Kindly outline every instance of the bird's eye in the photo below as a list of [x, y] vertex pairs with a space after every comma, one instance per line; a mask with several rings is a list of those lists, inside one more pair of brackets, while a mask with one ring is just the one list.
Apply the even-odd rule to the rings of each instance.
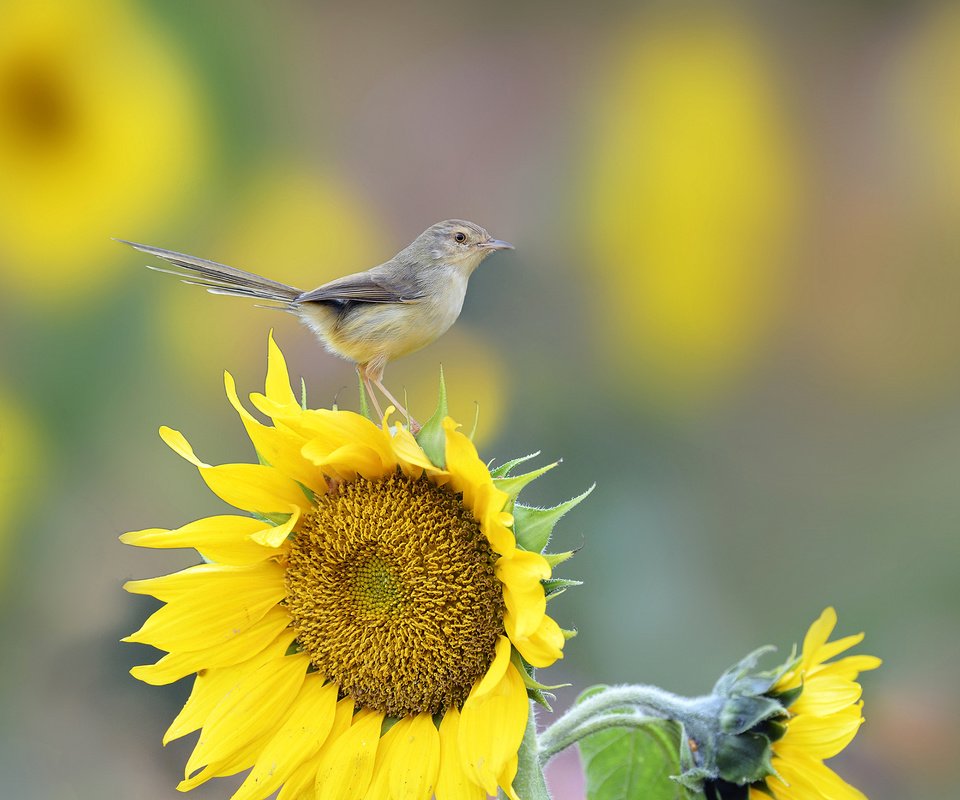
[[466, 235], [463, 231], [459, 231], [454, 234], [454, 238], [457, 242], [461, 243], [466, 240]]

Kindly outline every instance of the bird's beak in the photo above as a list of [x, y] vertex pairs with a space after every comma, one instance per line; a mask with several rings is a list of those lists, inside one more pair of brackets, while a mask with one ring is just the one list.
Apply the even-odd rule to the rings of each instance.
[[514, 246], [506, 241], [493, 239], [477, 244], [478, 248], [490, 250], [494, 251], [501, 250], [514, 249]]

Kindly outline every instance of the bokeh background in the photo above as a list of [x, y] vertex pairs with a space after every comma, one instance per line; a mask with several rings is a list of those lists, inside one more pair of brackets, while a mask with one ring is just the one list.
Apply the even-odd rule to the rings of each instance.
[[[160, 748], [161, 734], [189, 692], [188, 680], [160, 690], [135, 682], [126, 671], [154, 654], [117, 640], [137, 627], [151, 606], [121, 590], [123, 580], [168, 572], [196, 561], [188, 553], [138, 552], [116, 542], [123, 530], [180, 524], [219, 511], [221, 504], [155, 434], [161, 423], [182, 429], [209, 462], [249, 459], [249, 446], [221, 388], [224, 367], [250, 392], [261, 384], [271, 326], [314, 403], [357, 407], [352, 367], [325, 354], [294, 319], [200, 291], [144, 269], [144, 257], [111, 241], [114, 236], [196, 253], [308, 288], [386, 259], [433, 221], [453, 216], [475, 220], [518, 246], [476, 272], [460, 322], [433, 347], [390, 366], [386, 381], [428, 417], [442, 361], [457, 417], [470, 421], [479, 402], [481, 453], [502, 459], [538, 450], [562, 463], [527, 498], [551, 505], [597, 482], [596, 492], [559, 527], [557, 547], [582, 549], [563, 574], [587, 583], [556, 601], [557, 619], [580, 630], [548, 682], [570, 681], [558, 709], [593, 682], [653, 682], [683, 693], [706, 692], [721, 670], [760, 643], [790, 647], [827, 603], [837, 605], [842, 633], [867, 630], [867, 651], [885, 658], [883, 670], [865, 676], [867, 725], [836, 768], [873, 798], [955, 797], [960, 639], [960, 7], [950, 2], [422, 3], [271, 3], [170, 0], [3, 0], [0, 13], [0, 767], [4, 798], [171, 798], [192, 740]], [[558, 800], [583, 796], [575, 754], [550, 769]], [[226, 798], [235, 782], [225, 778], [194, 791], [197, 798]]]

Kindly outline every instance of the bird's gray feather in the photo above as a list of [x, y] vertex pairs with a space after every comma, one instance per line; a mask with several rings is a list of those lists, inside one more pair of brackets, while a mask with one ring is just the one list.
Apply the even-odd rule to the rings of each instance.
[[150, 266], [154, 270], [175, 275], [191, 285], [197, 285], [207, 289], [210, 293], [263, 299], [286, 304], [293, 302], [303, 292], [299, 289], [237, 268], [178, 252], [122, 240], [117, 240], [133, 247], [139, 251], [166, 261], [179, 269], [173, 270]]
[[388, 276], [382, 266], [369, 271], [348, 275], [325, 284], [315, 289], [300, 295], [296, 298], [296, 303], [345, 303], [349, 302], [372, 303], [412, 303], [424, 297], [424, 291], [416, 281], [412, 272], [408, 275], [394, 273]]

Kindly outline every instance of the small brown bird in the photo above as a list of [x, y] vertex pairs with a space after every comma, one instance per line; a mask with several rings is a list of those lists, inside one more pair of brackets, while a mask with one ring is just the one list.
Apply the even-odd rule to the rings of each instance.
[[488, 255], [497, 250], [513, 249], [512, 244], [492, 238], [484, 228], [467, 221], [454, 219], [435, 223], [391, 259], [364, 272], [346, 275], [307, 292], [236, 268], [181, 253], [121, 240], [139, 251], [164, 260], [177, 269], [150, 266], [151, 269], [176, 275], [186, 283], [206, 288], [210, 293], [253, 298], [276, 304], [267, 306], [293, 313], [314, 332], [329, 352], [356, 363], [358, 373], [378, 413], [383, 416], [372, 387], [377, 387], [415, 427], [419, 427], [381, 382], [387, 362], [425, 347], [442, 334], [459, 318], [470, 275]]

